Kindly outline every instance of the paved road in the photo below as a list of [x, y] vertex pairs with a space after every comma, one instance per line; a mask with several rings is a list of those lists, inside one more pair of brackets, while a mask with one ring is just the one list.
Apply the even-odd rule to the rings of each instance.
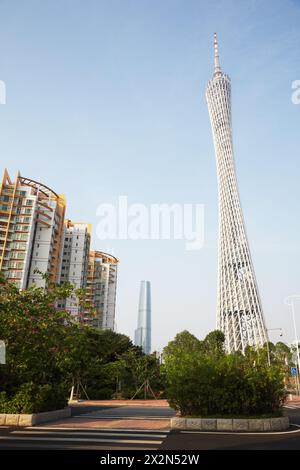
[[109, 429], [65, 428], [42, 426], [36, 427], [21, 429], [1, 429], [0, 442], [0, 449], [35, 449], [96, 450], [157, 450], [170, 431], [146, 431], [127, 429], [129, 430], [121, 429], [115, 430]]
[[171, 431], [160, 447], [160, 450], [300, 450], [300, 402], [296, 403], [289, 403], [284, 410], [284, 414], [289, 415], [290, 423], [295, 425], [289, 429], [294, 432], [274, 433], [247, 433], [243, 434], [229, 433], [215, 433], [187, 431]]
[[295, 433], [277, 433], [274, 435], [268, 435], [264, 433], [259, 435], [247, 434], [243, 435], [239, 434], [209, 433], [201, 433], [184, 431], [178, 432], [171, 432], [167, 438], [160, 447], [160, 450], [300, 450], [300, 431], [299, 427]]
[[140, 405], [138, 406], [133, 405], [121, 406], [108, 405], [104, 406], [94, 405], [87, 405], [78, 403], [80, 404], [72, 406], [72, 417], [96, 419], [113, 419], [122, 420], [126, 419], [137, 420], [158, 420], [162, 419], [169, 420], [176, 412], [167, 406], [148, 406], [144, 407]]
[[0, 428], [0, 449], [41, 449], [118, 450], [157, 450], [169, 434], [170, 418], [176, 413], [163, 403], [154, 406], [150, 404], [143, 406], [141, 404], [125, 406], [110, 404], [104, 406], [100, 404], [85, 402], [72, 405], [72, 417], [42, 426], [27, 427], [22, 429], [18, 428]]
[[143, 406], [87, 405], [83, 403], [73, 407], [72, 418], [43, 426], [27, 427], [22, 429], [18, 428], [0, 427], [0, 449], [68, 449], [89, 450], [93, 449], [102, 450], [161, 450], [244, 449], [300, 449], [300, 403], [289, 403], [285, 409], [290, 418], [290, 422], [298, 426], [293, 427], [294, 432], [284, 433], [243, 434], [196, 432], [175, 432], [169, 430], [169, 419], [175, 413], [167, 407]]
[[145, 430], [165, 430], [170, 428], [170, 418], [176, 413], [170, 409], [166, 402], [161, 400], [157, 402], [153, 406], [153, 401], [144, 405], [140, 402], [135, 403], [128, 401], [125, 405], [108, 402], [104, 405], [100, 402], [85, 402], [72, 405], [72, 418], [66, 419], [54, 424], [63, 427], [77, 427], [96, 428], [119, 429], [126, 428]]

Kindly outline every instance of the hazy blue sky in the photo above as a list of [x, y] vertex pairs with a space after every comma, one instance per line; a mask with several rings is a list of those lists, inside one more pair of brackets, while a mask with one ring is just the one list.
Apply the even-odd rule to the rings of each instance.
[[[201, 251], [185, 252], [183, 241], [99, 241], [94, 236], [94, 249], [112, 250], [120, 258], [117, 313], [117, 329], [133, 337], [137, 316], [139, 281], [146, 278], [152, 283], [153, 347], [161, 349], [177, 332], [186, 329], [201, 337], [215, 327], [217, 259], [217, 184], [214, 152], [204, 90], [213, 70], [213, 31], [219, 32], [221, 66], [232, 79], [234, 145], [239, 184], [248, 235], [268, 328], [283, 327], [285, 341], [293, 340], [291, 313], [283, 301], [288, 294], [300, 292], [300, 229], [299, 204], [300, 190], [299, 145], [300, 106], [291, 102], [291, 82], [300, 78], [300, 0], [221, 1], [181, 0], [0, 0], [0, 79], [6, 82], [8, 104], [0, 106], [0, 144], [1, 168], [7, 167], [13, 176], [19, 168], [23, 175], [41, 181], [67, 197], [69, 218], [97, 224], [96, 209], [101, 202], [116, 203], [119, 195], [127, 195], [130, 203], [205, 203], [205, 245]], [[276, 332], [271, 338], [279, 340]]]

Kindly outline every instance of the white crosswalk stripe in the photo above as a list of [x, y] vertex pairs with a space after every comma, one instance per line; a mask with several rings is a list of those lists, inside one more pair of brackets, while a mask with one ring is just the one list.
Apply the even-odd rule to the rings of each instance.
[[284, 405], [284, 408], [293, 409], [300, 409], [300, 403], [296, 403], [292, 404]]
[[0, 448], [26, 448], [30, 449], [39, 448], [50, 448], [57, 449], [70, 448], [74, 449], [78, 448], [119, 449], [137, 449], [156, 450], [161, 445], [168, 435], [169, 431], [161, 431], [110, 429], [74, 429], [55, 428], [44, 426], [42, 427], [31, 427], [20, 430], [12, 429], [8, 434], [0, 435]]

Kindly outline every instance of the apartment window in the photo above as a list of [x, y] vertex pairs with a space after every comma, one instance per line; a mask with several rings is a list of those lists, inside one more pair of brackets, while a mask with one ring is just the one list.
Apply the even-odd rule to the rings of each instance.
[[38, 256], [38, 252], [36, 252], [36, 256]]
[[4, 191], [5, 194], [12, 194], [13, 193], [13, 189], [7, 188], [5, 188]]

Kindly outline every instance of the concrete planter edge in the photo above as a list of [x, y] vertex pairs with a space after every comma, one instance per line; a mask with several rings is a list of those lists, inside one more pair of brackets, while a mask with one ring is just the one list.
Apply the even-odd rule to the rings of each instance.
[[15, 426], [17, 427], [32, 426], [69, 417], [71, 416], [71, 408], [68, 406], [63, 409], [46, 412], [37, 413], [29, 414], [0, 414], [0, 426]]
[[289, 417], [263, 418], [258, 419], [250, 418], [237, 419], [233, 418], [199, 418], [179, 417], [175, 417], [171, 419], [171, 429], [184, 430], [218, 431], [235, 432], [260, 432], [281, 431], [286, 431], [289, 427]]

